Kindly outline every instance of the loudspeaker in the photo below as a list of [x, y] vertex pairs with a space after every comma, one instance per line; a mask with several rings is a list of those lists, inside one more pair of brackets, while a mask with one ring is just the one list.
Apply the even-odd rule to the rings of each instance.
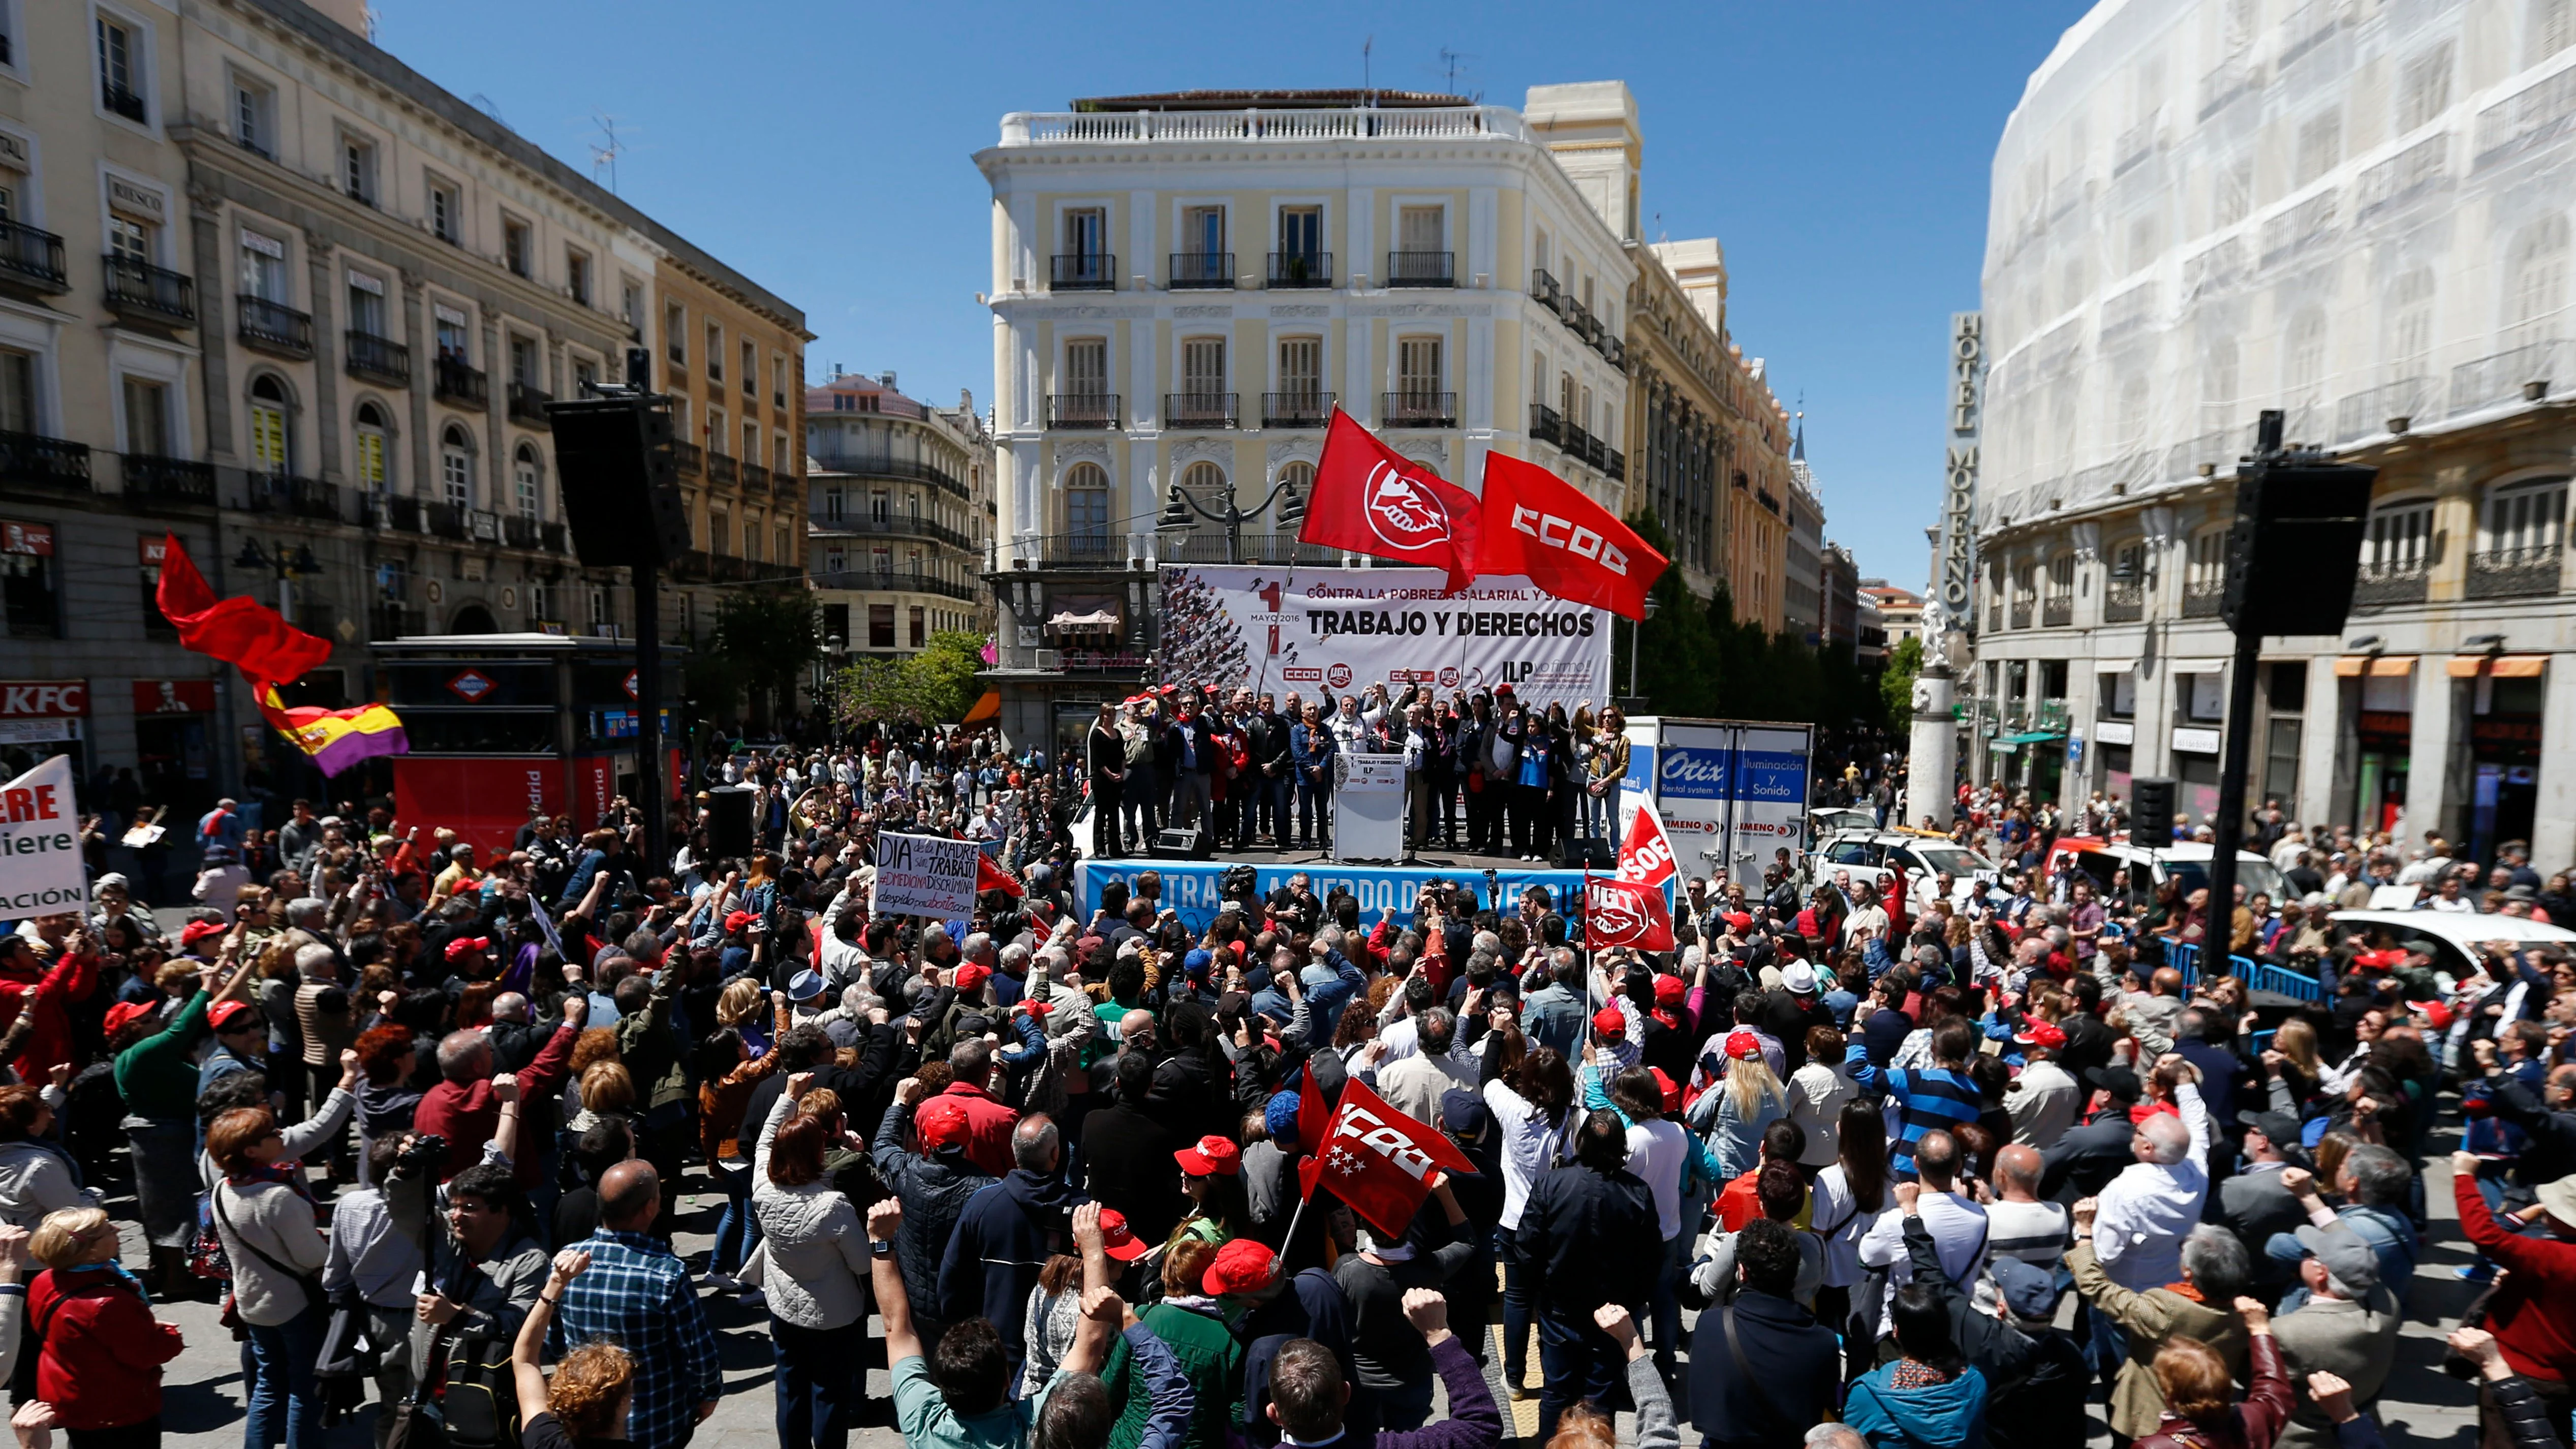
[[689, 523], [678, 484], [670, 401], [660, 397], [592, 397], [551, 404], [548, 409], [564, 511], [575, 550], [583, 567], [658, 565], [679, 561], [691, 548]]
[[1605, 837], [1589, 836], [1569, 839], [1564, 844], [1559, 869], [1607, 871], [1615, 868], [1616, 859], [1613, 847]]
[[2162, 847], [2170, 844], [2172, 818], [2176, 812], [2177, 782], [2169, 777], [2134, 777], [2131, 782], [2130, 810], [2131, 844], [2144, 847]]
[[755, 790], [747, 786], [724, 786], [710, 790], [709, 840], [712, 853], [720, 858], [748, 859], [755, 845], [753, 813]]
[[2344, 628], [2357, 578], [2359, 553], [2366, 530], [2375, 469], [2315, 460], [2258, 459], [2238, 473], [2235, 518], [2229, 536], [2221, 617], [2237, 634], [2274, 635], [2337, 634]]
[[1206, 830], [1198, 827], [1164, 829], [1154, 839], [1150, 853], [1153, 857], [1168, 859], [1206, 860], [1212, 858], [1212, 843]]

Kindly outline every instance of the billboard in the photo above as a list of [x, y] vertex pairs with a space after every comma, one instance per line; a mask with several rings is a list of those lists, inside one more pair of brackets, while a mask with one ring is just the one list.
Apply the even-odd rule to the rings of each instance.
[[1413, 682], [1441, 691], [1490, 689], [1508, 682], [1525, 703], [1604, 704], [1610, 699], [1610, 621], [1607, 611], [1554, 598], [1521, 577], [1487, 577], [1454, 595], [1443, 594], [1445, 574], [1437, 569], [1164, 565], [1159, 576], [1159, 655], [1162, 680], [1283, 694], [1355, 694], [1380, 681], [1397, 693]]

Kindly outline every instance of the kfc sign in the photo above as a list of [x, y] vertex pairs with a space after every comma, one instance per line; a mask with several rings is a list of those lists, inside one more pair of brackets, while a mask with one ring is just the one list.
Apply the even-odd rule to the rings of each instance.
[[1624, 552], [1593, 530], [1526, 505], [1513, 507], [1510, 526], [1516, 531], [1537, 539], [1540, 543], [1597, 563], [1611, 572], [1624, 577], [1628, 572], [1628, 560]]
[[88, 716], [89, 705], [86, 680], [55, 680], [51, 681], [0, 681], [0, 718], [75, 718]]

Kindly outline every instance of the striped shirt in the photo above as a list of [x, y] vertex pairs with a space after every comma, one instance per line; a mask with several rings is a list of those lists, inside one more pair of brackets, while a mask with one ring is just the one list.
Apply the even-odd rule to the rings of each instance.
[[1852, 1043], [1846, 1060], [1853, 1080], [1863, 1092], [1886, 1096], [1897, 1105], [1901, 1117], [1898, 1135], [1891, 1144], [1890, 1167], [1900, 1180], [1915, 1177], [1915, 1147], [1929, 1131], [1948, 1130], [1977, 1121], [1983, 1110], [1981, 1092], [1964, 1070], [1941, 1067], [1880, 1070], [1869, 1063], [1864, 1043]]

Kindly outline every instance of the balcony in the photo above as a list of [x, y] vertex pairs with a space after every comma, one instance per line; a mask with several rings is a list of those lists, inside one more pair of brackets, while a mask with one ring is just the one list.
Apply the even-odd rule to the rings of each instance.
[[1337, 393], [1314, 391], [1263, 393], [1263, 426], [1268, 427], [1300, 428], [1326, 426], [1337, 403]]
[[88, 492], [92, 482], [90, 450], [85, 444], [30, 433], [0, 432], [0, 482], [68, 492]]
[[704, 469], [704, 451], [700, 445], [674, 439], [671, 448], [677, 471], [682, 477], [702, 476]]
[[103, 81], [102, 86], [102, 104], [112, 113], [136, 123], [147, 123], [147, 109], [145, 100], [141, 95], [111, 81]]
[[2449, 411], [2454, 416], [2487, 406], [2546, 395], [2553, 383], [2563, 387], [2576, 381], [2576, 369], [2571, 369], [2565, 355], [2568, 343], [2549, 338], [2455, 366], [2451, 373]]
[[[982, 585], [952, 582], [927, 575], [886, 569], [817, 572], [809, 575], [813, 588], [833, 590], [899, 592], [926, 594], [977, 603], [985, 602], [989, 596]], [[719, 564], [736, 562], [731, 560], [715, 560]]]
[[0, 221], [0, 282], [47, 295], [69, 291], [62, 237], [15, 222]]
[[1045, 673], [1104, 673], [1130, 675], [1146, 666], [1147, 655], [1124, 649], [1039, 649], [1029, 652], [1032, 657], [1026, 667]]
[[508, 384], [507, 409], [512, 419], [534, 427], [543, 428], [550, 426], [546, 407], [554, 400], [551, 393], [524, 382], [514, 381]]
[[460, 541], [469, 539], [468, 509], [450, 502], [430, 501], [424, 507], [424, 532], [431, 536]]
[[962, 500], [970, 498], [970, 490], [965, 482], [934, 464], [911, 459], [863, 458], [835, 454], [815, 460], [824, 469], [833, 472], [928, 482]]
[[1563, 295], [1563, 290], [1558, 280], [1546, 268], [1533, 268], [1530, 289], [1531, 297], [1545, 307], [1556, 308]]
[[534, 549], [539, 546], [539, 521], [532, 516], [517, 514], [508, 514], [500, 517], [502, 541], [512, 547]]
[[1099, 291], [1116, 290], [1117, 260], [1113, 254], [1101, 253], [1054, 254], [1051, 260], [1051, 289], [1057, 291]]
[[921, 516], [890, 512], [882, 517], [871, 513], [845, 512], [838, 517], [832, 516], [827, 502], [807, 509], [809, 524], [825, 533], [929, 539], [960, 550], [974, 550], [975, 541], [963, 531]]
[[1048, 394], [1046, 426], [1050, 429], [1116, 429], [1121, 426], [1120, 396], [1115, 394], [1087, 393]]
[[2069, 627], [2073, 624], [2074, 609], [2072, 596], [2062, 594], [2049, 597], [2042, 602], [2042, 623], [2044, 627], [2058, 628]]
[[181, 458], [131, 453], [120, 455], [125, 495], [130, 506], [147, 509], [187, 506], [212, 507], [217, 501], [214, 468], [209, 464]]
[[471, 510], [466, 516], [469, 537], [477, 542], [498, 544], [503, 538], [502, 515], [486, 510]]
[[756, 463], [744, 462], [739, 465], [742, 486], [746, 494], [758, 493], [765, 495], [771, 491], [773, 474], [767, 467]]
[[340, 507], [340, 489], [335, 485], [279, 472], [249, 472], [242, 474], [242, 510], [335, 522], [345, 519]]
[[2182, 604], [2182, 618], [2213, 618], [2219, 616], [2224, 592], [2223, 582], [2212, 581], [2207, 583], [2187, 584]]
[[1205, 289], [1230, 290], [1236, 286], [1234, 256], [1230, 253], [1185, 252], [1168, 254], [1168, 287], [1172, 290]]
[[1544, 404], [1532, 403], [1530, 407], [1529, 431], [1533, 441], [1562, 446], [1564, 427], [1561, 417], [1556, 410]]
[[1214, 564], [1333, 566], [1342, 562], [1341, 551], [1327, 546], [1301, 543], [1294, 534], [1240, 534], [1233, 557], [1229, 557], [1229, 541], [1221, 529], [1211, 528], [1203, 531], [1165, 536], [1156, 551], [1163, 562]]
[[238, 338], [246, 345], [278, 355], [307, 360], [312, 354], [312, 319], [309, 315], [265, 298], [245, 294], [236, 297]]
[[2033, 601], [2026, 598], [2018, 598], [2013, 601], [2011, 608], [2011, 627], [2016, 630], [2025, 630], [2032, 627], [2033, 615]]
[[436, 398], [467, 408], [482, 410], [488, 406], [488, 380], [486, 374], [454, 356], [440, 355], [433, 362], [433, 391]]
[[2408, 560], [2364, 561], [2357, 571], [2352, 606], [2356, 611], [2373, 612], [2386, 609], [2424, 604], [2427, 600], [2430, 565], [2429, 557]]
[[1176, 429], [1205, 430], [1231, 429], [1239, 424], [1239, 395], [1231, 392], [1166, 394], [1163, 400], [1164, 420], [1167, 427]]
[[2144, 587], [2139, 581], [2112, 579], [2105, 586], [2104, 619], [2105, 623], [2120, 623], [2137, 622], [2144, 618]]
[[706, 456], [708, 482], [717, 485], [734, 485], [739, 477], [736, 460], [729, 455], [719, 452], [709, 451]]
[[1148, 551], [1148, 535], [1051, 535], [1039, 541], [1036, 563], [1041, 567], [1125, 571], [1132, 561], [1140, 566]]
[[1384, 284], [1389, 287], [1413, 287], [1446, 288], [1455, 286], [1453, 253], [1444, 251], [1396, 251], [1387, 253], [1387, 267]]
[[412, 375], [408, 347], [378, 335], [356, 330], [344, 332], [344, 368], [349, 375], [391, 386], [407, 386]]
[[104, 255], [105, 300], [110, 309], [131, 320], [173, 326], [189, 325], [196, 319], [192, 280], [185, 274], [154, 266], [114, 252]]
[[1611, 480], [1624, 482], [1626, 478], [1626, 462], [1624, 453], [1614, 450], [1609, 452], [1603, 471]]
[[561, 554], [569, 551], [566, 524], [549, 522], [539, 525], [539, 547], [545, 551]]
[[1380, 422], [1383, 426], [1414, 428], [1451, 428], [1457, 426], [1456, 393], [1405, 390], [1381, 394]]
[[388, 526], [394, 531], [408, 533], [425, 532], [423, 500], [403, 495], [392, 495], [381, 500], [383, 516], [379, 526]]
[[2556, 545], [2537, 545], [2484, 551], [2471, 554], [2465, 593], [2471, 599], [2547, 596], [2558, 593], [2560, 576], [2559, 549]]
[[1327, 252], [1308, 252], [1293, 251], [1268, 253], [1267, 287], [1273, 289], [1331, 288], [1334, 283], [1333, 253]]

